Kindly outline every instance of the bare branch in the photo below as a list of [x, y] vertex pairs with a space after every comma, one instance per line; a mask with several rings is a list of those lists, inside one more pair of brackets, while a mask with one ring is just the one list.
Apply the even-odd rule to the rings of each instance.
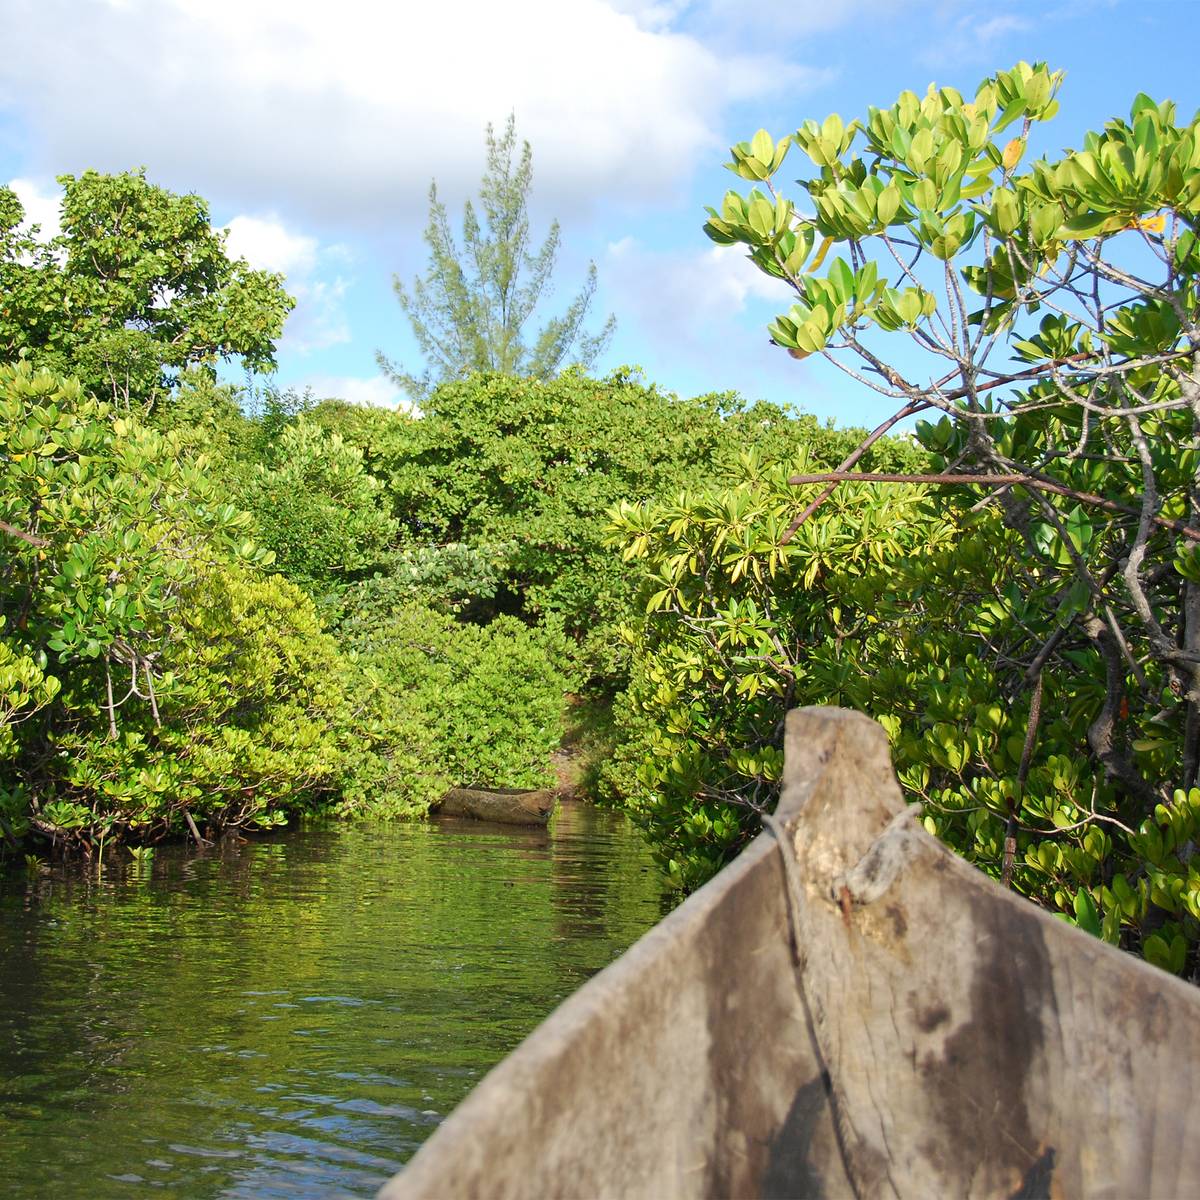
[[[839, 483], [847, 482], [896, 483], [939, 485], [974, 485], [990, 487], [1020, 486], [1061, 495], [1087, 505], [1118, 513], [1136, 516], [1141, 515], [1138, 507], [1122, 504], [1094, 494], [1075, 490], [1059, 483], [1028, 474], [985, 475], [964, 473], [954, 474], [917, 474], [840, 471], [793, 475], [787, 481], [794, 486], [822, 483], [830, 485], [819, 499], [823, 501]], [[1153, 515], [1151, 522], [1191, 540], [1200, 542], [1200, 531], [1179, 520]], [[786, 542], [816, 507], [816, 501], [793, 524], [782, 542]]]
[[48, 540], [29, 533], [14, 526], [0, 519], [0, 531], [37, 548], [45, 548], [51, 544]]

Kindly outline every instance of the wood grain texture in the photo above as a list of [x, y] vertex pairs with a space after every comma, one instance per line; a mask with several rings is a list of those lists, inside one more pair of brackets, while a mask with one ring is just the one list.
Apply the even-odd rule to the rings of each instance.
[[886, 734], [867, 718], [837, 709], [807, 709], [788, 717], [785, 790], [777, 813], [797, 867], [798, 891], [789, 895], [780, 847], [764, 833], [739, 858], [567, 1002], [486, 1078], [381, 1193], [386, 1200], [444, 1197], [1038, 1197], [1184, 1197], [1200, 1195], [1200, 1141], [1188, 1136], [1200, 1050], [1200, 992], [1060, 922], [987, 879], [928, 836], [907, 811], [889, 761]]

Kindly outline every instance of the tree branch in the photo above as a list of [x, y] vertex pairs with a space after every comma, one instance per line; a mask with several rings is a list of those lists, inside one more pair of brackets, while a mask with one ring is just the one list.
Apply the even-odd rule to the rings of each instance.
[[[972, 474], [906, 474], [839, 470], [834, 472], [792, 475], [787, 482], [794, 486], [822, 483], [831, 485], [795, 520], [780, 543], [785, 544], [796, 530], [841, 482], [854, 482], [965, 485], [996, 487], [1022, 486], [1061, 495], [1083, 504], [1126, 515], [1140, 516], [1140, 509], [1131, 505], [1125, 505], [1091, 493], [1077, 491], [1058, 483], [1021, 474], [984, 475]], [[1175, 519], [1153, 516], [1151, 522], [1193, 541], [1200, 542], [1200, 530]]]
[[49, 546], [49, 541], [20, 529], [0, 519], [0, 531], [25, 542], [37, 548], [43, 548]]
[[[825, 502], [833, 493], [841, 480], [834, 477], [852, 468], [876, 441], [902, 420], [932, 407], [945, 407], [960, 399], [1001, 386], [1037, 377], [1069, 362], [1093, 357], [1092, 353], [1082, 352], [1077, 354], [1036, 366], [1025, 371], [1002, 376], [982, 384], [973, 385], [939, 395], [936, 400], [925, 396], [915, 397], [874, 429], [828, 478], [829, 486], [796, 517], [782, 536], [780, 544], [785, 546], [799, 529]], [[822, 482], [827, 481], [814, 479], [809, 482]]]

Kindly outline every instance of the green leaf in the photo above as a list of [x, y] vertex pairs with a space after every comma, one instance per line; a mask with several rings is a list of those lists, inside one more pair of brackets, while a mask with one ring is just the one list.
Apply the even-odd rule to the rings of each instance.
[[1096, 937], [1102, 937], [1101, 923], [1098, 912], [1088, 891], [1081, 888], [1075, 895], [1073, 905], [1077, 924], [1080, 928]]
[[855, 281], [854, 274], [847, 263], [842, 258], [837, 258], [828, 272], [828, 279], [834, 286], [840, 300], [844, 303], [848, 303], [854, 293]]
[[769, 133], [765, 129], [761, 129], [756, 132], [751, 141], [750, 146], [751, 154], [761, 163], [769, 167], [772, 163], [775, 153], [775, 144]]
[[1111, 223], [1112, 213], [1089, 212], [1074, 217], [1065, 222], [1062, 228], [1064, 237], [1071, 239], [1082, 239], [1098, 236]]

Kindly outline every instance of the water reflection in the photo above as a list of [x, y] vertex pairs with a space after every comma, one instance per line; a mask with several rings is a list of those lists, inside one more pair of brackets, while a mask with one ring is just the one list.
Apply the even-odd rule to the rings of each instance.
[[634, 941], [660, 914], [661, 885], [646, 851], [622, 818], [577, 804], [559, 813], [549, 832], [456, 821], [297, 832], [193, 855], [166, 849], [139, 870], [112, 862], [98, 876], [79, 871], [0, 879], [0, 1196], [338, 1197], [372, 1195], [481, 1076], [562, 999]]

